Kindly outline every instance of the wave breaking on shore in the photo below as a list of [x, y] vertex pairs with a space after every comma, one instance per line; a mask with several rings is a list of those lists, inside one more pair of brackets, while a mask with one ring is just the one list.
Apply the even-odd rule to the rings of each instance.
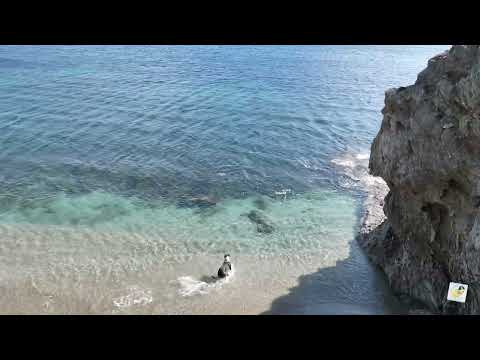
[[382, 178], [374, 176], [369, 173], [369, 162], [370, 154], [366, 152], [360, 153], [345, 153], [342, 157], [334, 159], [331, 162], [340, 168], [345, 178], [341, 182], [341, 186], [349, 189], [353, 189], [363, 191], [366, 195], [363, 203], [363, 207], [360, 233], [363, 234], [367, 233], [383, 222], [386, 218], [383, 209], [384, 199], [389, 190], [388, 186]]

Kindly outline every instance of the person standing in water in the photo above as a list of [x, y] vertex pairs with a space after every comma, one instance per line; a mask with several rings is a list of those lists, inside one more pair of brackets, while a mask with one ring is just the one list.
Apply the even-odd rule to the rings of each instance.
[[232, 266], [230, 260], [230, 256], [229, 254], [225, 254], [224, 257], [224, 261], [218, 271], [218, 278], [223, 278], [227, 277], [230, 273], [232, 269]]

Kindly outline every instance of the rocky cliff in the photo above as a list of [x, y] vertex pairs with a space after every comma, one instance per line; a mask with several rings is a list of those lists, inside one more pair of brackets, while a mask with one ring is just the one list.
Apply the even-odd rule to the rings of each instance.
[[[434, 312], [453, 314], [480, 314], [480, 47], [476, 45], [454, 46], [448, 51], [429, 60], [427, 68], [419, 74], [415, 85], [387, 90], [381, 128], [372, 145], [369, 167], [371, 175], [383, 177], [389, 189], [383, 207], [387, 220], [360, 238], [360, 242], [374, 262], [383, 268], [394, 291], [422, 302]], [[447, 289], [450, 281], [465, 283], [469, 286], [466, 304], [447, 301]]]

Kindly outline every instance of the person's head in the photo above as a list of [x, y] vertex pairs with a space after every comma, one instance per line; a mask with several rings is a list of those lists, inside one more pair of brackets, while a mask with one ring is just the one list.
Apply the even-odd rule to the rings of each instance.
[[229, 254], [225, 254], [224, 257], [224, 261], [229, 262], [230, 262], [230, 255]]

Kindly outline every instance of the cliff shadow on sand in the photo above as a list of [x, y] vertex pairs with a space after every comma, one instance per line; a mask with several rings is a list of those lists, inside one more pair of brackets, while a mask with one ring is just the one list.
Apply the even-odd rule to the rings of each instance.
[[319, 268], [317, 272], [298, 277], [298, 285], [290, 289], [288, 294], [278, 298], [273, 301], [270, 309], [261, 315], [370, 315], [407, 314], [408, 310], [390, 290], [386, 279], [383, 273], [373, 265], [359, 249], [353, 240], [350, 244], [350, 256], [343, 260], [338, 261], [334, 267]]
[[[380, 269], [369, 260], [356, 239], [352, 239], [349, 243], [349, 256], [336, 262], [335, 266], [319, 268], [317, 272], [300, 276], [298, 280], [298, 285], [289, 289], [289, 293], [274, 300], [269, 310], [261, 315], [369, 315], [396, 314], [408, 314], [408, 309], [393, 293], [388, 284], [386, 277]], [[358, 220], [360, 225], [361, 218], [359, 213]]]

